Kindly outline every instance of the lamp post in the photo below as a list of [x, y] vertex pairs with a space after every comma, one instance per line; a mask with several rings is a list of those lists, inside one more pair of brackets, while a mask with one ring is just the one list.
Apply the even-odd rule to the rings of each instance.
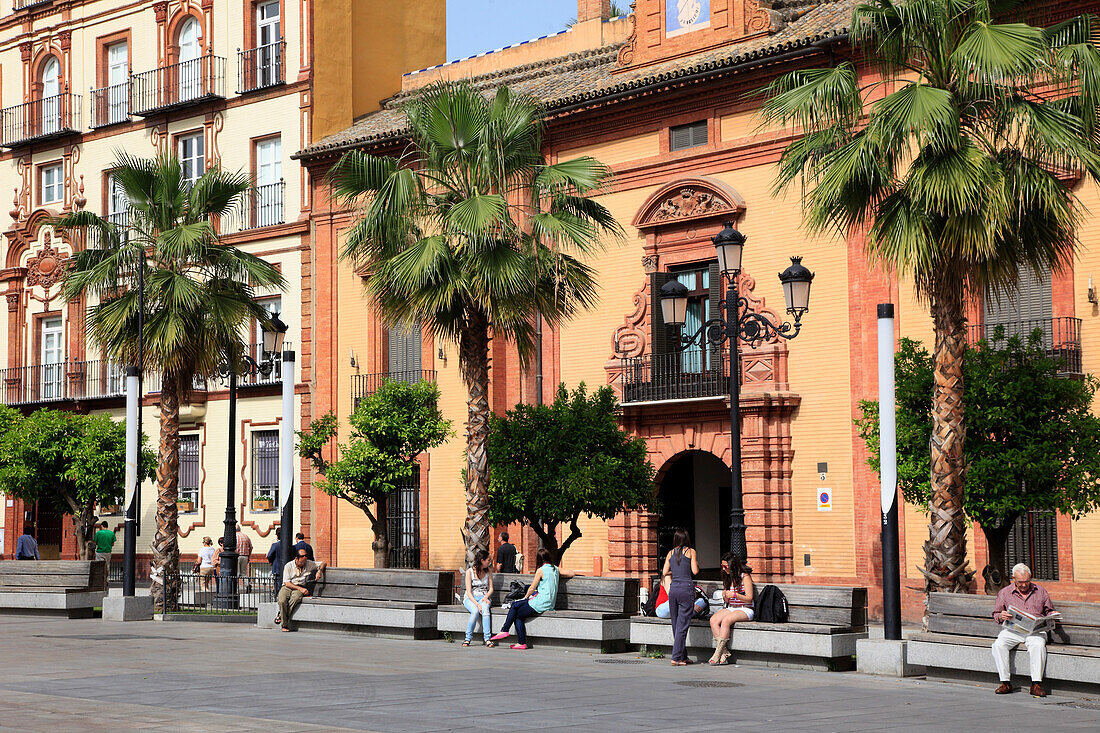
[[671, 280], [661, 288], [660, 299], [663, 319], [666, 325], [677, 328], [678, 340], [676, 350], [681, 352], [695, 344], [707, 343], [718, 346], [726, 342], [729, 350], [731, 469], [730, 550], [745, 561], [747, 557], [742, 489], [740, 422], [740, 368], [737, 344], [738, 340], [754, 345], [775, 338], [794, 339], [801, 331], [801, 318], [808, 309], [810, 289], [814, 274], [801, 264], [801, 257], [791, 257], [792, 265], [778, 275], [783, 287], [787, 311], [793, 318], [793, 322], [774, 323], [764, 315], [749, 310], [748, 301], [737, 291], [737, 276], [740, 272], [745, 237], [728, 222], [712, 240], [717, 254], [719, 270], [726, 283], [723, 297], [719, 303], [718, 317], [707, 320], [696, 333], [684, 340], [679, 333], [687, 321], [688, 289], [676, 279]]
[[228, 409], [229, 423], [227, 490], [223, 537], [223, 549], [220, 556], [221, 567], [216, 606], [222, 608], [236, 608], [238, 604], [236, 571], [238, 559], [236, 543], [235, 476], [235, 446], [238, 436], [238, 428], [236, 422], [237, 380], [238, 374], [256, 374], [269, 375], [275, 367], [275, 360], [282, 349], [287, 327], [275, 312], [263, 329], [262, 359], [259, 363], [248, 355], [241, 356], [241, 363], [235, 364], [229, 355], [220, 372], [228, 377], [229, 387]]
[[139, 530], [140, 496], [140, 464], [142, 444], [142, 419], [141, 402], [143, 386], [144, 358], [144, 320], [145, 310], [144, 285], [145, 249], [142, 245], [139, 257], [138, 274], [138, 316], [137, 365], [126, 368], [126, 407], [127, 413], [126, 436], [126, 485], [123, 557], [123, 597], [135, 596], [136, 580], [136, 543]]

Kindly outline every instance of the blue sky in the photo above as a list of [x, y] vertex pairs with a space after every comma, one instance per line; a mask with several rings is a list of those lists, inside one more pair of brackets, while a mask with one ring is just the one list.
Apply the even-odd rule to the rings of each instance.
[[455, 60], [559, 31], [565, 28], [565, 24], [576, 16], [577, 0], [447, 0], [447, 60]]

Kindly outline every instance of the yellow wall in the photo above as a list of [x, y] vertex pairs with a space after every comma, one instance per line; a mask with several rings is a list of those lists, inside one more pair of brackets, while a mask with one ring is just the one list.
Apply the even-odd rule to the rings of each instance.
[[442, 63], [445, 59], [446, 27], [446, 0], [421, 0], [417, 2], [378, 2], [374, 0], [326, 0], [314, 4], [314, 139], [343, 130], [357, 117], [379, 108], [379, 102], [400, 91], [402, 73]]

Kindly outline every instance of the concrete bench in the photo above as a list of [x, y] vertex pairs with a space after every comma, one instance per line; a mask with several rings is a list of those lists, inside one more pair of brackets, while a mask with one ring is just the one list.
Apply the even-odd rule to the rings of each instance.
[[[317, 584], [314, 594], [305, 598], [291, 619], [296, 628], [332, 630], [375, 636], [421, 639], [436, 638], [437, 607], [453, 599], [453, 572], [394, 569], [363, 569], [329, 568], [324, 571], [324, 581]], [[274, 618], [277, 613], [277, 603], [259, 603], [257, 617], [257, 626], [275, 628]]]
[[104, 561], [48, 561], [0, 561], [0, 611], [65, 615], [71, 618], [91, 618], [94, 607], [101, 607], [107, 592], [107, 569]]
[[[735, 625], [728, 647], [733, 652], [731, 663], [755, 664], [835, 671], [853, 670], [857, 639], [868, 637], [866, 622], [867, 588], [780, 584], [774, 584], [787, 597], [790, 620], [786, 623], [745, 622]], [[636, 647], [659, 648], [668, 654], [672, 645], [671, 620], [653, 617], [634, 616], [630, 621], [630, 643]], [[689, 657], [705, 663], [713, 653], [713, 637], [708, 620], [693, 620], [688, 631], [686, 644]], [[721, 587], [719, 583], [698, 583], [710, 597]], [[756, 583], [757, 592], [766, 584]]]
[[[623, 651], [628, 641], [630, 616], [637, 612], [639, 584], [636, 578], [579, 576], [560, 580], [555, 609], [527, 620], [527, 636], [530, 644]], [[497, 573], [493, 575], [494, 589], [491, 612], [494, 633], [503, 624], [507, 611], [500, 607], [514, 580], [526, 586], [531, 583], [533, 575], [526, 575]], [[438, 614], [438, 630], [458, 636], [464, 636], [470, 613], [461, 605], [440, 606]], [[481, 629], [479, 620], [475, 640], [480, 641]], [[465, 593], [464, 580], [457, 593]]]
[[[980, 681], [995, 684], [997, 677], [990, 646], [1002, 627], [991, 618], [996, 599], [992, 596], [943, 593], [930, 593], [928, 600], [928, 631], [909, 637], [908, 660], [912, 663], [926, 666], [928, 678]], [[1047, 646], [1045, 682], [1052, 690], [1100, 693], [1100, 603], [1060, 602], [1054, 597], [1054, 605], [1063, 616]], [[1030, 683], [1028, 651], [1022, 645], [1009, 655], [1015, 681]]]

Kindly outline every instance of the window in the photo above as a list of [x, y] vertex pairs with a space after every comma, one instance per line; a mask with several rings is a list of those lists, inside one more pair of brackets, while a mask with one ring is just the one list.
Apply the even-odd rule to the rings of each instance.
[[107, 220], [117, 226], [122, 227], [128, 225], [129, 202], [125, 191], [114, 175], [110, 173], [108, 177]]
[[192, 511], [196, 511], [199, 503], [200, 467], [200, 451], [199, 436], [195, 434], [180, 435], [179, 454], [179, 474], [178, 495], [180, 502], [189, 502], [192, 507]]
[[1016, 519], [1006, 544], [1006, 570], [1010, 571], [1016, 563], [1023, 563], [1031, 567], [1035, 580], [1059, 581], [1057, 526], [1057, 517], [1055, 512], [1032, 510]]
[[61, 202], [64, 197], [64, 182], [63, 167], [61, 163], [42, 166], [39, 170], [40, 182], [40, 205], [47, 205]]
[[696, 147], [705, 146], [708, 142], [708, 130], [706, 121], [702, 121], [683, 125], [670, 127], [670, 151], [676, 151]]
[[42, 320], [40, 324], [40, 340], [41, 400], [62, 398], [64, 383], [64, 345], [63, 321], [61, 317], [50, 317]]
[[204, 140], [203, 132], [178, 137], [178, 155], [181, 165], [184, 179], [192, 185], [198, 180], [205, 171]]
[[419, 381], [421, 377], [421, 326], [419, 322], [414, 322], [410, 324], [400, 324], [389, 329], [387, 349], [388, 361], [388, 371], [391, 378], [409, 382]]
[[419, 469], [411, 479], [399, 485], [396, 492], [390, 494], [387, 507], [389, 540], [391, 545], [389, 567], [394, 568], [411, 568], [416, 569], [420, 567], [419, 526], [419, 490], [420, 486]]
[[283, 223], [283, 186], [281, 162], [281, 138], [273, 137], [255, 142], [256, 187], [257, 185], [254, 215], [254, 226], [262, 227]]
[[62, 127], [62, 105], [60, 83], [60, 63], [56, 57], [50, 56], [42, 67], [41, 83], [42, 87], [41, 100], [41, 133], [46, 135], [58, 132]]
[[185, 101], [197, 98], [202, 95], [202, 65], [201, 28], [197, 19], [191, 17], [184, 21], [180, 28], [178, 38], [179, 54], [178, 75], [179, 101]]
[[252, 507], [254, 511], [279, 511], [279, 430], [263, 430], [252, 432]]
[[280, 4], [278, 0], [256, 4], [256, 40], [257, 44], [256, 65], [256, 87], [267, 87], [282, 82], [282, 52], [281, 41]]
[[[719, 285], [719, 277], [716, 263], [695, 265], [671, 274], [671, 279], [677, 280], [688, 289], [688, 302], [685, 324], [682, 331], [685, 337], [690, 338], [709, 320], [717, 316], [717, 298], [712, 298]], [[714, 348], [709, 348], [704, 339], [680, 352], [680, 371], [686, 373], [702, 373], [712, 364]]]
[[114, 124], [126, 120], [129, 112], [129, 61], [128, 44], [126, 40], [106, 46], [107, 88], [106, 94], [107, 110], [105, 124]]

